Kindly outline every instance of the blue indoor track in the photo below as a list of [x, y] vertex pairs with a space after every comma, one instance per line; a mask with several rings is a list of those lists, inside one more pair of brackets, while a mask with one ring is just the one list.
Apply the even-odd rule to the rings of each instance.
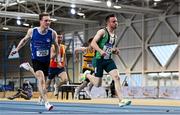
[[148, 105], [141, 106], [137, 106], [133, 105], [122, 107], [118, 107], [117, 105], [109, 104], [95, 104], [71, 103], [67, 103], [57, 102], [51, 103], [54, 105], [54, 109], [51, 111], [47, 111], [44, 106], [45, 105], [38, 105], [37, 102], [33, 102], [27, 101], [28, 102], [16, 101], [2, 101], [1, 99], [0, 104], [0, 115], [35, 115], [39, 114], [50, 115], [110, 115], [114, 114], [131, 115], [158, 115], [162, 114], [169, 115], [180, 115], [180, 107], [176, 106], [146, 106]]

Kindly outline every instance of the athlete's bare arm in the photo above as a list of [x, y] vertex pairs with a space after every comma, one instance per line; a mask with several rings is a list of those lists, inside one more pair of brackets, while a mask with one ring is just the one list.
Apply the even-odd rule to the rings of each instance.
[[78, 47], [80, 48], [76, 48], [75, 51], [75, 61], [77, 62], [79, 58], [79, 54], [78, 56], [79, 52], [84, 52], [86, 49], [86, 47]]
[[60, 50], [60, 45], [58, 45], [58, 42], [57, 35], [56, 31], [53, 31], [53, 35], [54, 41], [53, 39], [54, 42], [53, 43], [55, 47], [55, 52], [56, 62], [58, 63], [58, 67], [59, 67], [63, 66], [61, 64], [60, 58], [61, 59], [60, 51], [59, 48]]
[[30, 28], [27, 32], [27, 33], [24, 38], [22, 38], [15, 50], [14, 50], [9, 54], [12, 55], [13, 55], [17, 53], [27, 42], [31, 37], [32, 35], [32, 28]]
[[104, 29], [100, 29], [96, 34], [91, 43], [91, 47], [95, 49], [97, 51], [101, 53], [101, 55], [105, 55], [105, 52], [101, 49], [99, 47], [97, 43], [101, 38], [102, 37], [104, 36], [105, 30]]
[[51, 59], [52, 59], [56, 58], [56, 54], [55, 47], [53, 44], [51, 47]]
[[59, 61], [60, 58], [60, 53], [59, 52], [60, 46], [58, 45], [57, 34], [54, 30], [53, 32], [53, 39], [54, 37], [53, 43], [55, 47], [56, 60], [59, 64], [60, 60]]

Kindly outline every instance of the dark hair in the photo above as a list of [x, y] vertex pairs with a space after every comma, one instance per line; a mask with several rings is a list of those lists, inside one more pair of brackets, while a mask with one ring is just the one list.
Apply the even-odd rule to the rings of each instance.
[[87, 42], [83, 43], [82, 47], [83, 46], [84, 47], [88, 47], [88, 43]]
[[88, 39], [88, 41], [83, 44], [83, 47], [88, 47], [92, 41], [93, 39], [93, 37], [92, 37]]
[[90, 44], [92, 42], [93, 38], [92, 36], [90, 39], [89, 37], [88, 44]]
[[39, 15], [39, 20], [40, 20], [45, 16], [50, 16], [48, 13], [44, 12], [40, 14]]
[[110, 17], [116, 17], [116, 15], [115, 14], [111, 14], [107, 16], [106, 15], [105, 22], [107, 22], [108, 21]]
[[60, 34], [56, 36], [59, 38], [61, 38], [59, 37], [63, 38], [63, 35]]

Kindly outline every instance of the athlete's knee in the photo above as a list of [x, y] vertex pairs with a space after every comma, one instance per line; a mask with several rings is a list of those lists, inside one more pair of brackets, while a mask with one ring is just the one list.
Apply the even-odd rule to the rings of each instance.
[[64, 81], [66, 83], [69, 81], [68, 78], [65, 78]]
[[115, 81], [119, 81], [120, 79], [119, 75], [115, 75], [114, 78]]
[[44, 77], [43, 76], [39, 76], [37, 79], [40, 81], [38, 82], [44, 82]]
[[44, 79], [44, 75], [42, 71], [38, 71], [37, 73], [36, 71], [36, 78], [40, 81]]
[[64, 77], [61, 77], [63, 83], [67, 83], [69, 81], [68, 77], [62, 76]]

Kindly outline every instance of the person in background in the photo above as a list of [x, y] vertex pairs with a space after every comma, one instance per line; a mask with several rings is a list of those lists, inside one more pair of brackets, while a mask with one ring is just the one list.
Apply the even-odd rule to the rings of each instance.
[[28, 80], [24, 80], [26, 81], [23, 83], [23, 88], [21, 88], [23, 89], [19, 88], [17, 93], [15, 95], [8, 97], [8, 99], [12, 100], [16, 98], [20, 98], [21, 97], [27, 100], [30, 100], [32, 98], [33, 94], [33, 89], [29, 81]]
[[[93, 38], [90, 38], [87, 43], [87, 46], [83, 47], [76, 48], [75, 50], [76, 62], [77, 62], [79, 58], [78, 57], [79, 52], [82, 52], [83, 54], [83, 62], [82, 69], [83, 73], [88, 70], [91, 72], [92, 75], [94, 73], [94, 69], [92, 61], [93, 61], [93, 58], [95, 54], [95, 51], [90, 45]], [[86, 92], [87, 94], [91, 99], [91, 93], [90, 93], [93, 86], [92, 82], [91, 84], [89, 80], [90, 79], [84, 79], [86, 80], [82, 81], [81, 85], [75, 89], [74, 99], [78, 99], [79, 97], [79, 93], [83, 88]], [[88, 85], [89, 83], [89, 87]], [[86, 87], [88, 88], [85, 88]]]
[[62, 80], [57, 80], [54, 85], [54, 95], [57, 96], [58, 96], [58, 90], [60, 86], [68, 82], [69, 81], [68, 78], [65, 68], [66, 62], [66, 56], [65, 49], [65, 45], [62, 44], [63, 36], [64, 35], [59, 35], [57, 36], [58, 44], [60, 49], [58, 50], [61, 52], [59, 52], [61, 56], [60, 58], [61, 66], [59, 67], [57, 62], [56, 61], [56, 53], [54, 45], [51, 46], [51, 58], [50, 62], [49, 73], [46, 83], [46, 87], [47, 89], [50, 85], [53, 78], [54, 79], [56, 76]]

